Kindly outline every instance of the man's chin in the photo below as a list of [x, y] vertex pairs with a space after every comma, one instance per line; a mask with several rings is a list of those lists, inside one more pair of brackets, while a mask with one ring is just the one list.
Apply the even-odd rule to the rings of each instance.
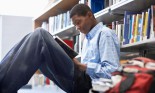
[[82, 33], [84, 32], [80, 30], [79, 30], [78, 31]]
[[84, 34], [86, 34], [86, 32], [82, 30], [77, 30], [80, 32]]

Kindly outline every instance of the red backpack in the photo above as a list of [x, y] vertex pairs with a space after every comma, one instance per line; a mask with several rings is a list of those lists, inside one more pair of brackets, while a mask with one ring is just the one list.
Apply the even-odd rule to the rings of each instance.
[[155, 63], [155, 60], [150, 59], [148, 58], [142, 57], [139, 57], [135, 58], [129, 61], [136, 60], [144, 63], [144, 66], [145, 67], [141, 67], [136, 65], [127, 65], [122, 68], [124, 69], [128, 69], [132, 71], [137, 71], [135, 72], [130, 72], [130, 71], [128, 72], [124, 70], [121, 70], [123, 71], [116, 74], [115, 73], [117, 72], [112, 73], [112, 75], [121, 75], [122, 77], [121, 81], [112, 88], [105, 93], [155, 93], [155, 70], [154, 70], [155, 68], [151, 69], [150, 68], [146, 68], [145, 65], [147, 65], [147, 63]]

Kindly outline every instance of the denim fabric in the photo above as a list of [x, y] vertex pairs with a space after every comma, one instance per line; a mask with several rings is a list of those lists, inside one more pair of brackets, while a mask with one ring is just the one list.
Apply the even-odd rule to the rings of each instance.
[[73, 93], [74, 85], [74, 65], [72, 61], [69, 57], [64, 51], [55, 41], [51, 35], [46, 31], [43, 29], [39, 28], [33, 32], [24, 37], [20, 42], [13, 47], [3, 59], [0, 63], [0, 93], [16, 93], [23, 85], [27, 84], [29, 80], [36, 71], [38, 69], [40, 69], [44, 75], [48, 77], [52, 80], [62, 89], [68, 93]]

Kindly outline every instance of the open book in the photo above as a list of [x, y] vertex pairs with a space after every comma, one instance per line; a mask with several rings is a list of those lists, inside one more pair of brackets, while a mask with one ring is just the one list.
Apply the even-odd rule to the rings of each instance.
[[60, 38], [58, 36], [54, 36], [55, 41], [61, 46], [71, 59], [72, 59], [78, 55], [78, 53], [76, 52], [69, 46]]

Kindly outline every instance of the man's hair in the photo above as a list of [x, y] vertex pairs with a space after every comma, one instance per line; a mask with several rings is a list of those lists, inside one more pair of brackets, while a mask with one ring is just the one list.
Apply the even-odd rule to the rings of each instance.
[[88, 5], [82, 4], [77, 4], [71, 9], [70, 14], [70, 18], [71, 18], [75, 15], [82, 16], [86, 16], [86, 15], [90, 10], [91, 14], [92, 12]]

